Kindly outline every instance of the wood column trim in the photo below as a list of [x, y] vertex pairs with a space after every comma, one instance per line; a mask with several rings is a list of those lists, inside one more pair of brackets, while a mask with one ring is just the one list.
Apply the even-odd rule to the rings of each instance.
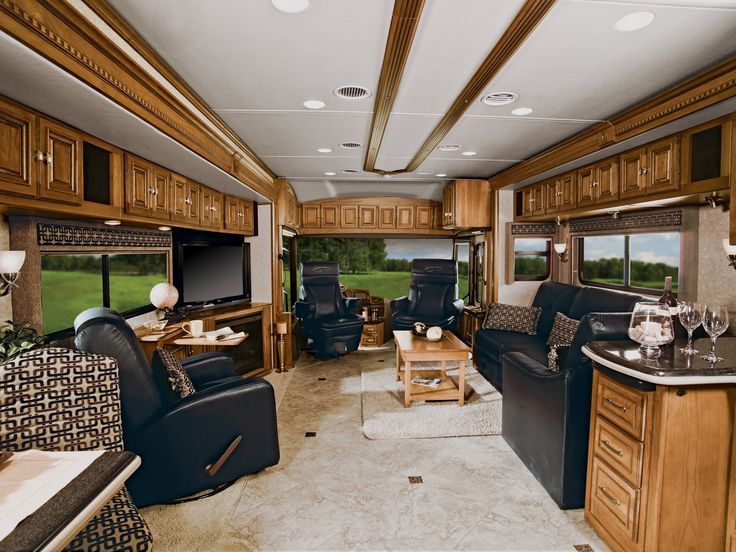
[[405, 65], [409, 55], [424, 4], [424, 0], [395, 0], [391, 23], [387, 39], [381, 72], [375, 100], [368, 143], [366, 149], [366, 156], [364, 162], [364, 171], [383, 173], [374, 169], [382, 140], [390, 118], [392, 108], [399, 88]]

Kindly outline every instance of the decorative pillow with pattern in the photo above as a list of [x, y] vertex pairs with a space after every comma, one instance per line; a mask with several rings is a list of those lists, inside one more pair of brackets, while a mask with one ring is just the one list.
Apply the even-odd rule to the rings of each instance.
[[557, 311], [547, 342], [550, 347], [567, 347], [571, 345], [580, 323], [579, 320], [572, 319]]
[[531, 335], [536, 335], [537, 324], [541, 313], [541, 307], [528, 307], [504, 304], [500, 303], [493, 303], [489, 307], [482, 325], [483, 329], [492, 329], [525, 333]]
[[160, 391], [166, 402], [172, 402], [189, 396], [195, 393], [195, 389], [192, 381], [186, 371], [182, 366], [178, 359], [170, 352], [158, 347], [154, 352], [152, 362], [152, 368]]

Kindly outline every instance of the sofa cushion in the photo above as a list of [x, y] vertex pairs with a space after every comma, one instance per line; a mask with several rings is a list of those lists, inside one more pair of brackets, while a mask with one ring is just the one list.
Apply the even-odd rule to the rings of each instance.
[[548, 349], [543, 339], [539, 337], [521, 333], [490, 329], [485, 329], [476, 333], [476, 344], [478, 353], [489, 356], [500, 365], [502, 355], [508, 352], [522, 352], [526, 354], [531, 358], [546, 366]]
[[154, 352], [152, 360], [152, 368], [161, 396], [167, 399], [167, 403], [172, 403], [180, 399], [185, 398], [195, 393], [195, 388], [191, 379], [179, 361], [172, 353], [161, 348], [157, 348]]
[[525, 333], [531, 335], [536, 335], [537, 331], [537, 325], [541, 312], [541, 307], [527, 307], [497, 303], [493, 303], [489, 307], [482, 325], [483, 329], [491, 329]]
[[583, 287], [577, 295], [569, 311], [568, 316], [579, 321], [585, 314], [593, 312], [631, 312], [636, 302], [645, 300], [640, 296], [633, 294], [593, 287]]
[[564, 314], [568, 314], [574, 300], [582, 288], [578, 286], [549, 281], [546, 281], [541, 284], [531, 305], [540, 307], [542, 311], [537, 327], [537, 331], [538, 335], [545, 337], [549, 335], [553, 324], [556, 312], [560, 312]]
[[555, 314], [554, 323], [546, 343], [551, 347], [567, 347], [571, 345], [580, 322], [581, 321], [570, 318], [559, 312]]

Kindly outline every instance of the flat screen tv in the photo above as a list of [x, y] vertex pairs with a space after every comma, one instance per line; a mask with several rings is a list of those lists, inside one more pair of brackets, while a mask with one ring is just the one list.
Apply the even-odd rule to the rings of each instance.
[[203, 304], [218, 304], [239, 301], [251, 301], [250, 274], [250, 251], [248, 243], [229, 243], [225, 240], [203, 238], [199, 237], [185, 239], [175, 244], [174, 283], [179, 292], [181, 305], [189, 306]]

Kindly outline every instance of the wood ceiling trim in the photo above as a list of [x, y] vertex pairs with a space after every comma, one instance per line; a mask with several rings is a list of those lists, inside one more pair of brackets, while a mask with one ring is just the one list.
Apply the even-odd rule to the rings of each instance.
[[81, 0], [97, 15], [120, 36], [186, 98], [221, 132], [237, 145], [250, 160], [273, 178], [278, 177], [255, 153], [204, 101], [181, 77], [178, 73], [161, 58], [155, 51], [112, 7], [103, 0]]
[[385, 172], [375, 170], [375, 166], [384, 134], [390, 118], [391, 112], [401, 81], [403, 73], [412, 45], [424, 4], [424, 0], [395, 0], [390, 28], [387, 39], [383, 62], [378, 85], [363, 169], [372, 172]]
[[690, 79], [614, 117], [609, 121], [601, 123], [490, 178], [491, 188], [495, 190], [532, 178], [539, 174], [552, 170], [559, 166], [597, 152], [624, 140], [632, 138], [665, 124], [720, 102], [736, 96], [736, 55], [729, 59]]
[[227, 144], [203, 121], [184, 106], [178, 98], [148, 77], [142, 69], [108, 37], [64, 0], [48, 0], [41, 2], [30, 0], [0, 0], [0, 28], [23, 44], [117, 104], [234, 177], [250, 188], [270, 199], [276, 198], [276, 191], [272, 176], [254, 163], [235, 163], [233, 149]]

